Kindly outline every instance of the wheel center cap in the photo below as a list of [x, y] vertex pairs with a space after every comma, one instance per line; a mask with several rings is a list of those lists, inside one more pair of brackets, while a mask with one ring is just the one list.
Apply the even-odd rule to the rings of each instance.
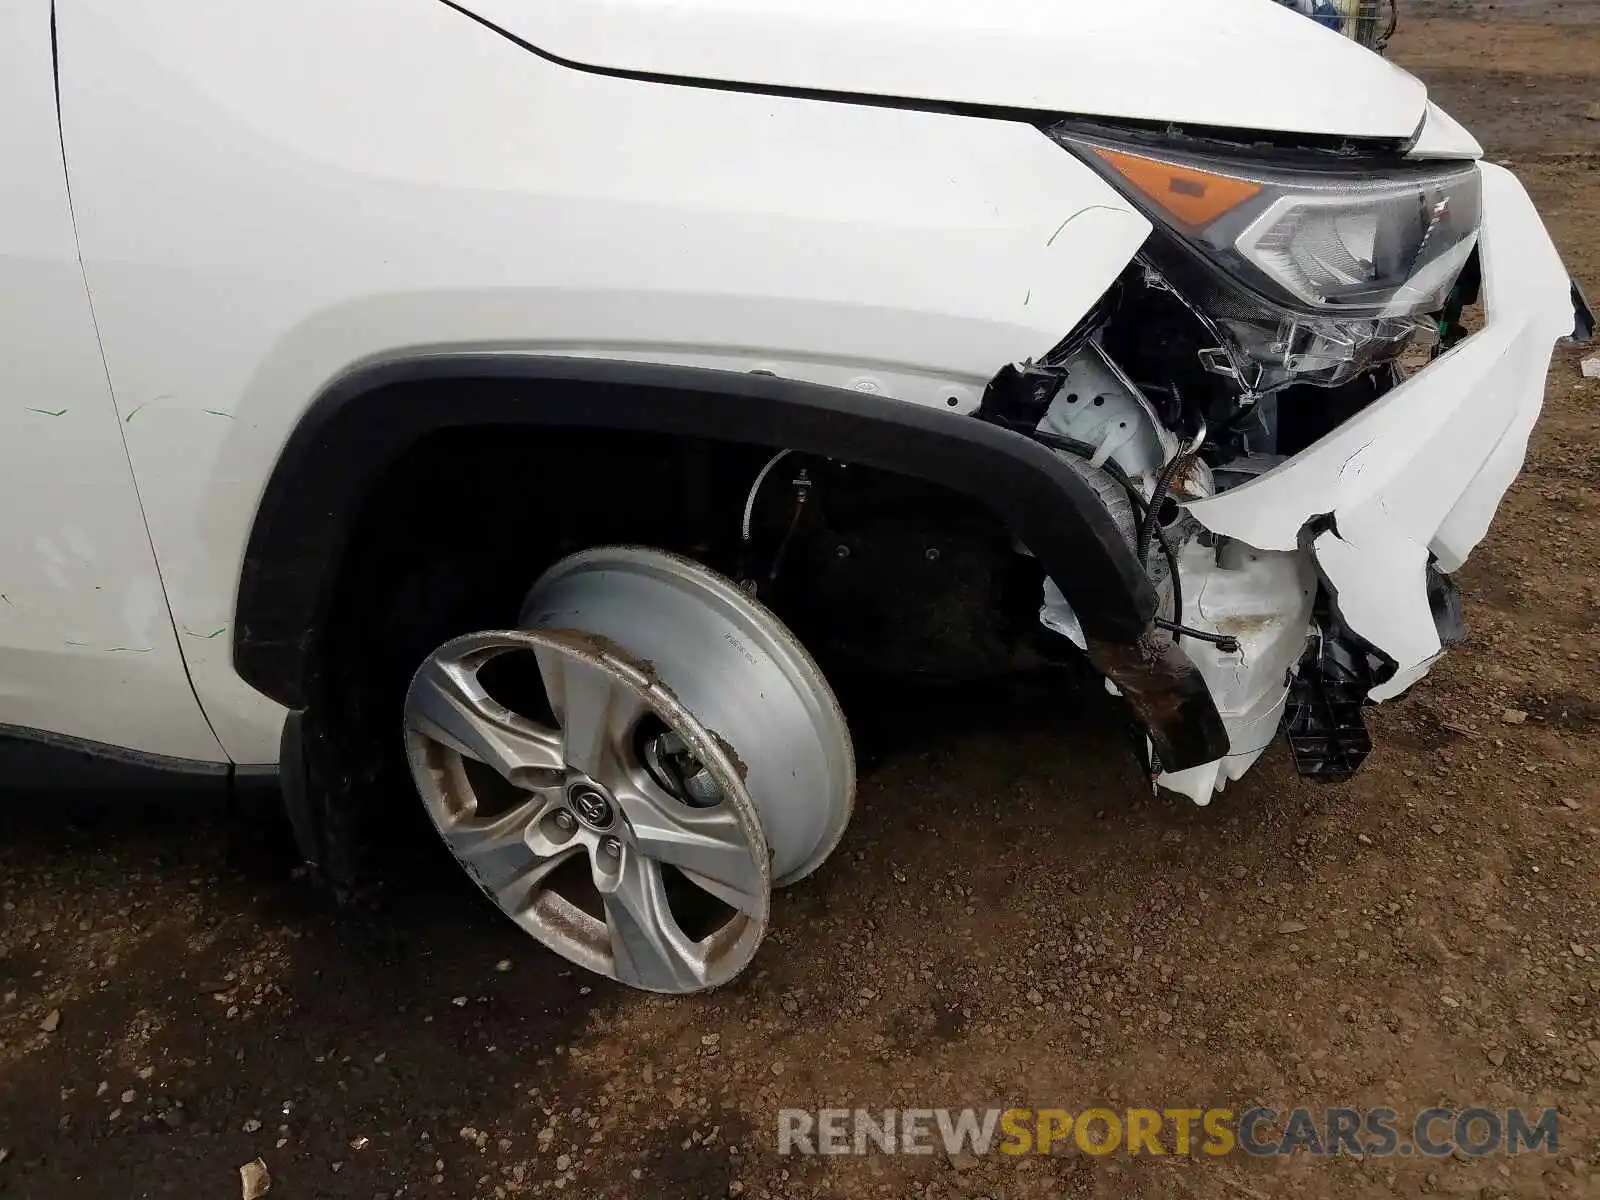
[[569, 801], [575, 813], [584, 824], [596, 830], [604, 830], [610, 828], [615, 818], [613, 806], [609, 798], [591, 784], [581, 784], [572, 788], [569, 793]]

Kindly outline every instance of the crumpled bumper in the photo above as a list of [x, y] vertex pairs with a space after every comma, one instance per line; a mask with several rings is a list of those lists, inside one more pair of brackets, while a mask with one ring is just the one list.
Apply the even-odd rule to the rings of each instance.
[[1554, 342], [1574, 332], [1573, 287], [1538, 213], [1518, 180], [1503, 168], [1483, 163], [1483, 222], [1480, 245], [1485, 326], [1317, 443], [1266, 475], [1187, 507], [1204, 527], [1255, 549], [1247, 565], [1262, 577], [1247, 603], [1216, 598], [1241, 591], [1207, 560], [1185, 565], [1186, 621], [1202, 629], [1245, 634], [1243, 653], [1230, 656], [1191, 642], [1186, 647], [1210, 686], [1230, 738], [1231, 754], [1215, 763], [1165, 775], [1158, 782], [1203, 804], [1230, 779], [1239, 777], [1270, 742], [1287, 697], [1287, 669], [1305, 642], [1316, 575], [1328, 586], [1344, 624], [1395, 662], [1397, 670], [1369, 693], [1373, 701], [1396, 697], [1424, 674], [1442, 651], [1426, 583], [1430, 559], [1446, 572], [1457, 570], [1486, 532], [1504, 493], [1522, 466], [1530, 433], [1539, 413]]

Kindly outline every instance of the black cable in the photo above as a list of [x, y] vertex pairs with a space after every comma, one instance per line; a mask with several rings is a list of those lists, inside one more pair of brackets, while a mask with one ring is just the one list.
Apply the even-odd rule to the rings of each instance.
[[800, 493], [797, 497], [794, 511], [788, 527], [775, 553], [767, 578], [769, 584], [776, 582], [783, 560], [798, 527], [808, 499], [809, 490]]
[[1155, 617], [1152, 622], [1158, 627], [1169, 630], [1176, 635], [1180, 634], [1215, 645], [1225, 653], [1237, 653], [1240, 648], [1237, 639], [1229, 635], [1221, 635], [1187, 627], [1161, 617]]
[[[1152, 528], [1158, 526], [1160, 514], [1177, 472], [1193, 455], [1197, 455], [1207, 435], [1205, 423], [1203, 419], [1192, 443], [1186, 448], [1182, 445], [1158, 475], [1149, 503], [1148, 509], [1140, 525], [1136, 551], [1142, 566], [1147, 561]], [[1175, 382], [1170, 385], [1170, 394], [1181, 409], [1182, 399]], [[1182, 621], [1181, 606], [1176, 615], [1176, 620]]]
[[1142, 566], [1147, 562], [1150, 542], [1155, 528], [1158, 524], [1160, 510], [1165, 501], [1173, 479], [1187, 457], [1186, 452], [1180, 448], [1158, 474], [1147, 508], [1139, 523], [1135, 550]]
[[1177, 555], [1164, 529], [1157, 524], [1156, 529], [1156, 537], [1168, 564], [1173, 596], [1174, 619], [1170, 622], [1170, 631], [1174, 633], [1174, 640], [1185, 634], [1194, 635], [1199, 633], [1182, 624], [1183, 611], [1182, 590]]

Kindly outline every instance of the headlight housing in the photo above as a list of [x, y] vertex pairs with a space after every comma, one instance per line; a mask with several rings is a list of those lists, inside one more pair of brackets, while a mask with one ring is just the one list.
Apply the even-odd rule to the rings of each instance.
[[1481, 211], [1481, 179], [1476, 163], [1397, 164], [1379, 169], [1335, 165], [1285, 166], [1108, 140], [1057, 126], [1050, 135], [1091, 165], [1153, 218], [1161, 234], [1151, 248], [1163, 275], [1218, 325], [1233, 372], [1251, 391], [1268, 391], [1292, 382], [1341, 383], [1435, 328], [1428, 316], [1441, 310], [1477, 243]]

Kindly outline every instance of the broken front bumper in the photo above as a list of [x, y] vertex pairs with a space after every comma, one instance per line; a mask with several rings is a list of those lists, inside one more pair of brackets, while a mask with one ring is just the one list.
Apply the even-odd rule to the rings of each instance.
[[1158, 782], [1201, 803], [1251, 765], [1274, 737], [1288, 697], [1289, 673], [1305, 644], [1318, 577], [1326, 586], [1344, 626], [1393, 661], [1395, 669], [1368, 693], [1377, 702], [1398, 695], [1425, 674], [1442, 649], [1427, 586], [1430, 562], [1445, 573], [1457, 570], [1484, 535], [1506, 489], [1522, 466], [1529, 435], [1541, 408], [1553, 343], [1574, 333], [1574, 289], [1546, 230], [1521, 184], [1508, 170], [1484, 164], [1481, 246], [1485, 327], [1304, 451], [1258, 479], [1186, 507], [1207, 530], [1252, 548], [1229, 564], [1194, 546], [1183, 564], [1186, 624], [1239, 638], [1237, 655], [1189, 640], [1185, 646], [1209, 686], [1229, 735], [1230, 754], [1207, 765], [1161, 775]]

